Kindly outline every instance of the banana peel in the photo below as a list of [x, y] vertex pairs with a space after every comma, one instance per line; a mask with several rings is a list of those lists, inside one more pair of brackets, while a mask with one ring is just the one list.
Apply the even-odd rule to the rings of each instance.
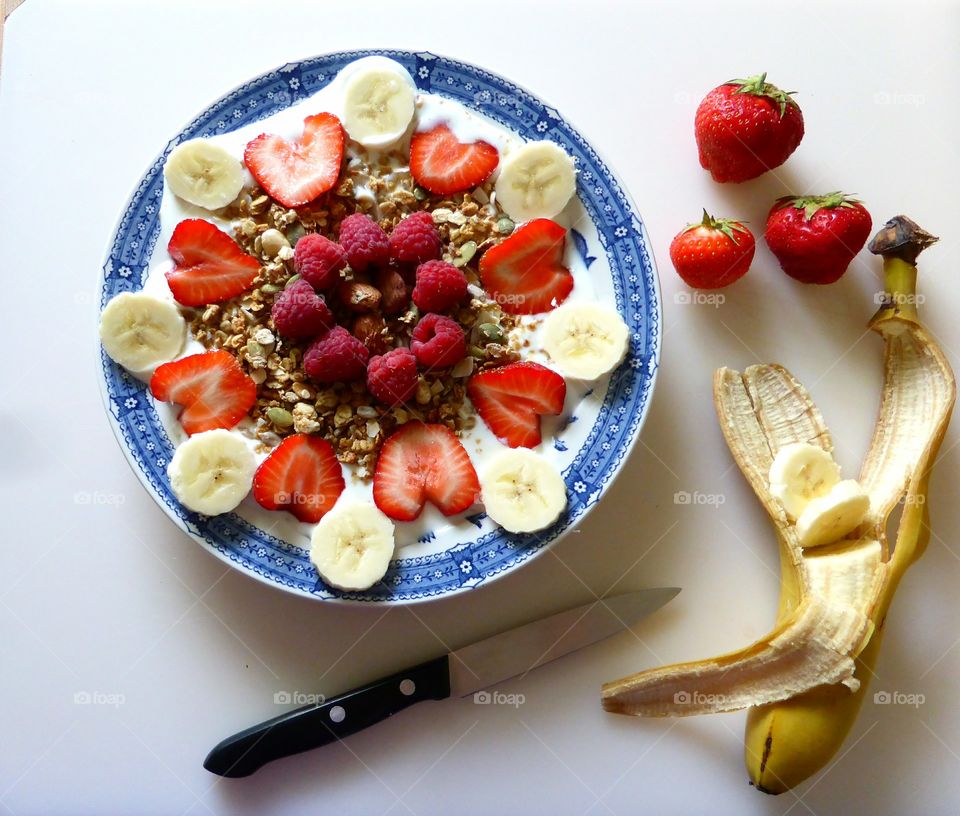
[[[764, 792], [779, 793], [792, 788], [824, 766], [840, 746], [854, 722], [878, 653], [886, 614], [904, 572], [922, 554], [929, 537], [926, 485], [956, 399], [956, 379], [941, 349], [919, 322], [916, 306], [916, 258], [935, 238], [902, 215], [886, 224], [869, 244], [872, 252], [883, 256], [887, 296], [869, 326], [884, 339], [884, 381], [875, 431], [859, 478], [870, 499], [870, 510], [855, 533], [827, 547], [804, 551], [782, 506], [770, 493], [768, 473], [779, 448], [798, 441], [832, 450], [831, 435], [809, 394], [785, 368], [775, 365], [752, 366], [742, 373], [723, 368], [714, 377], [714, 399], [721, 428], [735, 461], [771, 518], [781, 552], [781, 599], [774, 631], [744, 649], [716, 658], [648, 670], [603, 685], [602, 706], [608, 711], [639, 716], [683, 716], [749, 708], [744, 754], [751, 782]], [[902, 501], [903, 510], [892, 552], [887, 539], [887, 519]]]

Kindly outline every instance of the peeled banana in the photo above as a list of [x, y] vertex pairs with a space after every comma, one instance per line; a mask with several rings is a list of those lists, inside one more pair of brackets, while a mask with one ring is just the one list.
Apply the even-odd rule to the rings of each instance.
[[[829, 431], [807, 392], [785, 369], [774, 365], [754, 366], [741, 373], [722, 368], [715, 376], [714, 395], [720, 424], [733, 457], [772, 519], [781, 550], [781, 602], [775, 629], [766, 637], [739, 652], [709, 660], [645, 671], [604, 685], [601, 702], [608, 711], [645, 716], [697, 714], [750, 707], [746, 733], [745, 758], [751, 783], [768, 794], [787, 791], [821, 769], [839, 748], [855, 720], [879, 647], [885, 615], [903, 573], [922, 553], [928, 539], [926, 490], [931, 468], [948, 423], [956, 396], [955, 377], [941, 349], [918, 322], [916, 308], [916, 257], [936, 239], [900, 215], [884, 225], [869, 247], [883, 258], [887, 295], [870, 326], [885, 342], [884, 382], [878, 420], [859, 480], [838, 481], [826, 488], [814, 472], [812, 490], [796, 506], [784, 501], [780, 486], [797, 479], [798, 468], [783, 467], [798, 445], [819, 447], [826, 455], [833, 449]], [[886, 536], [888, 515], [901, 501], [905, 502], [892, 555]], [[823, 455], [809, 456], [826, 484], [834, 479]]]

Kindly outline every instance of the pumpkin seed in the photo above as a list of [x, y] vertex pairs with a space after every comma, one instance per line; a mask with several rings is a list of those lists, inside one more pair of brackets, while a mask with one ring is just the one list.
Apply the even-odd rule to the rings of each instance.
[[266, 416], [269, 421], [276, 426], [283, 428], [293, 426], [293, 416], [288, 410], [278, 407], [272, 407], [266, 410]]

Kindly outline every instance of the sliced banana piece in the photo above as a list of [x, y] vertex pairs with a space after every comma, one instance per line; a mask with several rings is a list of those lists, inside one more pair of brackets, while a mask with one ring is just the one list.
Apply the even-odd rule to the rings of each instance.
[[797, 520], [796, 529], [800, 545], [804, 548], [818, 547], [834, 543], [854, 530], [862, 521], [869, 509], [870, 499], [857, 480], [850, 479], [838, 482], [825, 495], [811, 499]]
[[510, 217], [519, 223], [538, 218], [552, 218], [562, 211], [575, 192], [576, 180], [573, 160], [564, 150], [553, 142], [547, 140], [526, 143], [508, 153], [502, 164], [495, 186], [497, 200]]
[[358, 62], [352, 66], [345, 82], [342, 123], [350, 137], [366, 147], [381, 148], [395, 143], [406, 133], [414, 114], [416, 88], [411, 76], [401, 65], [392, 60], [380, 57], [372, 57]]
[[173, 149], [167, 158], [164, 168], [165, 183], [174, 194], [192, 204], [211, 210], [216, 210], [226, 206], [236, 199], [244, 185], [245, 176], [241, 162], [224, 148], [205, 139], [194, 139], [182, 143]]
[[100, 339], [106, 353], [116, 362], [134, 373], [148, 372], [160, 364], [172, 360], [181, 352], [186, 334], [186, 323], [175, 303], [141, 292], [123, 292], [111, 299], [102, 312], [99, 333]]
[[319, 521], [312, 533], [310, 559], [325, 582], [342, 590], [360, 590], [369, 588], [382, 579], [393, 556], [395, 544], [395, 527], [391, 520], [373, 504], [366, 501], [337, 505]]
[[506, 530], [516, 533], [530, 532], [543, 529], [555, 522], [567, 505], [566, 487], [561, 475], [555, 466], [543, 457], [528, 450], [517, 449], [503, 451], [494, 458], [480, 476], [482, 498], [488, 517]]
[[829, 452], [819, 446], [806, 443], [793, 443], [785, 446], [778, 451], [772, 463], [769, 474], [770, 490], [773, 496], [780, 500], [789, 516], [796, 521], [812, 499], [824, 496], [840, 481], [840, 468]]
[[543, 323], [542, 330], [543, 347], [563, 374], [580, 379], [593, 380], [612, 370], [623, 360], [629, 345], [629, 329], [617, 311], [613, 307], [592, 303], [563, 305], [548, 314]]
[[256, 457], [243, 439], [227, 430], [217, 429], [199, 433], [190, 437], [178, 447], [167, 469], [173, 491], [182, 504], [193, 511], [207, 515], [216, 515], [234, 510], [251, 490], [253, 477], [257, 467]]

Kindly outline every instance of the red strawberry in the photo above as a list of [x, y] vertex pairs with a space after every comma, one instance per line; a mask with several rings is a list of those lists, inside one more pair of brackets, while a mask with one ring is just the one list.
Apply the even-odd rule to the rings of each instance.
[[410, 155], [410, 171], [417, 183], [422, 187], [437, 194], [446, 195], [469, 190], [481, 184], [489, 178], [498, 165], [499, 157], [495, 147], [486, 142], [461, 143], [447, 125], [442, 124], [430, 130], [413, 134]]
[[190, 435], [208, 430], [233, 427], [250, 411], [256, 399], [256, 384], [243, 371], [235, 357], [226, 351], [218, 350], [192, 355], [158, 366], [150, 382], [151, 392], [157, 400], [179, 404], [184, 407], [178, 419], [185, 431]]
[[714, 289], [723, 287], [737, 280], [745, 274], [749, 268], [755, 253], [755, 240], [751, 232], [740, 222], [729, 219], [715, 219], [704, 210], [702, 222], [691, 224], [675, 236], [670, 246], [670, 256], [678, 274], [689, 286], [704, 289]]
[[834, 192], [823, 196], [789, 197], [778, 199], [768, 215], [765, 236], [768, 245], [786, 274], [804, 283], [829, 284], [839, 279], [864, 245], [872, 230], [872, 217], [859, 201], [840, 192]]
[[711, 90], [701, 102], [696, 112], [695, 133], [701, 164], [717, 182], [740, 182], [754, 178], [784, 163], [800, 143], [804, 133], [803, 113], [790, 94], [765, 81], [766, 73], [746, 79], [732, 80]]
[[563, 408], [567, 387], [562, 376], [535, 362], [517, 362], [476, 375], [469, 381], [468, 394], [482, 419], [499, 440], [510, 447], [534, 447], [541, 442], [540, 415], [559, 415]]
[[289, 510], [300, 522], [315, 523], [332, 508], [345, 487], [342, 468], [330, 443], [320, 437], [297, 434], [283, 440], [258, 467], [253, 480], [253, 497], [263, 507], [269, 510]]
[[177, 225], [168, 244], [168, 251], [175, 263], [174, 269], [166, 273], [167, 282], [176, 300], [184, 306], [198, 306], [225, 301], [242, 293], [251, 286], [259, 273], [260, 263], [256, 258], [244, 252], [232, 238], [211, 223], [201, 219], [186, 219]]
[[479, 269], [482, 282], [488, 293], [505, 311], [514, 314], [532, 314], [550, 311], [566, 299], [574, 285], [573, 276], [563, 263], [566, 229], [548, 219], [536, 219], [521, 227], [501, 243], [488, 249], [481, 258]]
[[245, 164], [261, 187], [275, 200], [287, 207], [297, 207], [307, 204], [332, 188], [339, 177], [343, 151], [344, 134], [339, 119], [332, 114], [324, 112], [305, 118], [303, 135], [299, 139], [291, 142], [277, 135], [262, 134], [247, 144], [244, 155]]
[[411, 421], [404, 425], [387, 439], [380, 452], [373, 482], [374, 501], [384, 513], [395, 520], [410, 521], [418, 517], [427, 501], [433, 502], [447, 517], [462, 512], [475, 502], [480, 490], [477, 474], [464, 447], [452, 431], [443, 425]]

